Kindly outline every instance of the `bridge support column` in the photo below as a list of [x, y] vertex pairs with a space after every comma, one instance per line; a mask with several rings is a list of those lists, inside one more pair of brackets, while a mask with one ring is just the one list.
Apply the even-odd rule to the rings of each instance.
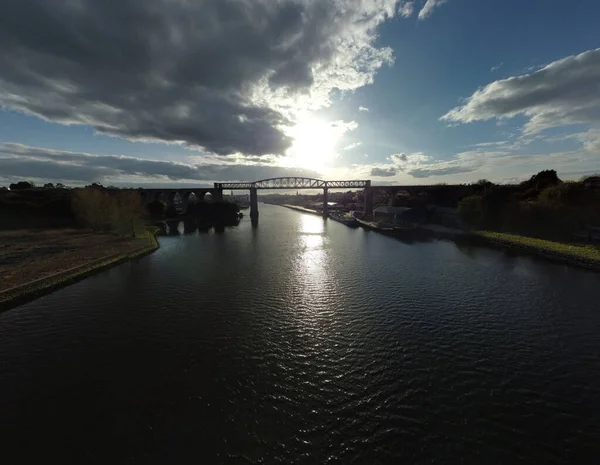
[[369, 217], [373, 215], [372, 193], [371, 189], [371, 185], [370, 181], [367, 181], [367, 184], [364, 189], [364, 213], [365, 217]]
[[390, 190], [389, 193], [390, 193], [390, 197], [388, 201], [388, 206], [392, 206], [391, 207], [395, 206], [395, 201], [396, 191], [394, 190]]
[[250, 188], [250, 216], [252, 221], [254, 221], [258, 220], [259, 213], [258, 210], [258, 204], [257, 189], [255, 188]]
[[174, 200], [177, 193], [173, 192], [172, 192], [168, 194], [167, 199], [167, 209], [171, 207], [175, 207], [175, 200]]
[[322, 213], [324, 218], [327, 218], [328, 216], [328, 187], [324, 187], [323, 202], [323, 208]]
[[216, 203], [216, 202], [220, 203], [223, 202], [223, 189], [214, 189], [212, 193], [212, 201]]

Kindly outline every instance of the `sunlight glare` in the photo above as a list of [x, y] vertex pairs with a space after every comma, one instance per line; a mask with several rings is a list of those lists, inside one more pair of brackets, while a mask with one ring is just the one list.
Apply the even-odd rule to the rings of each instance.
[[319, 171], [328, 166], [336, 155], [336, 146], [343, 135], [347, 130], [352, 129], [349, 125], [343, 122], [327, 122], [311, 117], [300, 119], [296, 125], [288, 130], [287, 134], [295, 140], [287, 153], [291, 165], [312, 170]]

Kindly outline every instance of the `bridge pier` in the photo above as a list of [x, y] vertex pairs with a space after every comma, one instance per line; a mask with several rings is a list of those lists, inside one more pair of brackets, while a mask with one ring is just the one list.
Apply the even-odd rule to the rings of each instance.
[[364, 213], [365, 217], [369, 217], [373, 215], [373, 206], [372, 199], [371, 182], [367, 180], [367, 183], [364, 189]]
[[323, 209], [322, 213], [324, 218], [327, 218], [328, 216], [328, 187], [324, 187], [323, 190], [324, 191], [323, 198]]
[[216, 188], [218, 189], [213, 189], [211, 195], [212, 193], [212, 198], [213, 202], [218, 203], [224, 202], [223, 201], [223, 189], [220, 189]]
[[250, 217], [252, 221], [257, 221], [259, 216], [258, 207], [257, 188], [253, 187], [254, 188], [250, 188]]

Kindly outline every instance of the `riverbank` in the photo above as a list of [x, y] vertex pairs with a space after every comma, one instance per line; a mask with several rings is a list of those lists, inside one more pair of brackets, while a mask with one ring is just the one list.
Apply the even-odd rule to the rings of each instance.
[[322, 213], [315, 210], [309, 209], [304, 207], [288, 204], [282, 204], [280, 206], [294, 210], [305, 213], [307, 213], [322, 216]]
[[525, 254], [537, 256], [557, 262], [590, 269], [600, 272], [600, 247], [582, 244], [569, 244], [510, 234], [490, 231], [474, 231], [471, 237], [477, 242], [485, 245]]
[[[384, 235], [401, 239], [422, 240], [441, 239], [464, 243], [465, 242], [534, 256], [555, 262], [588, 269], [600, 272], [600, 247], [590, 245], [561, 243], [534, 238], [490, 231], [470, 231], [433, 224], [420, 225], [414, 229], [406, 230], [383, 226], [375, 222], [358, 219], [357, 224], [365, 229], [374, 231]], [[283, 204], [284, 207], [301, 212], [321, 215], [320, 212], [295, 205]]]
[[55, 229], [51, 230], [0, 231], [0, 310], [5, 310], [51, 292], [59, 288], [129, 259], [139, 257], [156, 250], [158, 246], [154, 229], [145, 232], [136, 238], [124, 238], [109, 234], [100, 234], [74, 229]]

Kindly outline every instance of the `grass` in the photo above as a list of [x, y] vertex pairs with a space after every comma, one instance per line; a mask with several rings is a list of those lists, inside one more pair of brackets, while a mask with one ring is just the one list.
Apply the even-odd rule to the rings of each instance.
[[[0, 288], [0, 310], [13, 307], [81, 279], [95, 272], [130, 259], [145, 255], [157, 249], [159, 245], [154, 235], [158, 229], [152, 227], [140, 232], [137, 239], [112, 238], [108, 235], [102, 235], [66, 230], [43, 233], [37, 232], [33, 237], [29, 231], [20, 231], [20, 241], [14, 239], [9, 247], [12, 257], [0, 254], [0, 272], [3, 267], [5, 272], [10, 269], [12, 279], [7, 279], [0, 287], [5, 289], [12, 288], [12, 291], [4, 292]], [[48, 243], [48, 239], [54, 239], [56, 243]], [[82, 252], [80, 248], [87, 248], [87, 252]], [[17, 239], [12, 233], [10, 238]]]
[[160, 228], [156, 226], [147, 226], [146, 228], [140, 231], [141, 230], [136, 230], [136, 234], [135, 235], [136, 239], [155, 239], [156, 234], [160, 231]]
[[557, 242], [517, 235], [490, 231], [475, 231], [476, 234], [485, 238], [526, 247], [533, 248], [540, 251], [544, 251], [571, 257], [588, 260], [600, 263], [600, 247], [590, 245], [576, 244], [572, 244]]

